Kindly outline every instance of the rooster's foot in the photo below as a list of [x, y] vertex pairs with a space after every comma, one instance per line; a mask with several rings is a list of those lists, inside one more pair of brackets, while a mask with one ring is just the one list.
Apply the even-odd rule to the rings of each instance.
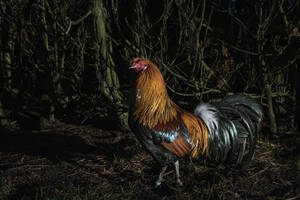
[[181, 180], [180, 180], [179, 165], [179, 161], [178, 160], [174, 163], [176, 175], [176, 181], [177, 185], [182, 186], [183, 186], [183, 184]]
[[183, 182], [179, 179], [176, 179], [176, 182], [178, 186], [182, 187], [183, 186]]
[[164, 174], [167, 169], [167, 166], [164, 166], [161, 171], [159, 175], [158, 179], [155, 183], [156, 188], [157, 187], [161, 185], [162, 179]]

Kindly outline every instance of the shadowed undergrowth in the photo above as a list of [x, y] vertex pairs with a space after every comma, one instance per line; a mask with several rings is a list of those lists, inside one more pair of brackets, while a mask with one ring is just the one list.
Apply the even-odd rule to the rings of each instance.
[[214, 168], [204, 166], [202, 162], [188, 159], [181, 161], [181, 173], [184, 185], [181, 189], [175, 185], [175, 178], [172, 166], [164, 178], [165, 182], [159, 188], [155, 188], [153, 184], [160, 169], [148, 154], [144, 152], [132, 134], [128, 132], [109, 131], [87, 126], [63, 125], [58, 128], [22, 133], [1, 135], [0, 142], [0, 199], [142, 199], [282, 199], [298, 199], [300, 192], [300, 161], [299, 148], [300, 140], [297, 134], [285, 134], [274, 136], [270, 139], [260, 139], [254, 159], [247, 171], [229, 170], [221, 166]]

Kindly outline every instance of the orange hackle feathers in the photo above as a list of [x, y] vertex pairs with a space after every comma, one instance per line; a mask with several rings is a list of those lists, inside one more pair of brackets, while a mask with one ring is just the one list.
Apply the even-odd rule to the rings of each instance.
[[149, 68], [144, 71], [139, 73], [137, 78], [134, 83], [133, 87], [131, 103], [131, 108], [133, 108], [132, 113], [135, 119], [141, 124], [149, 126], [149, 128], [154, 128], [158, 123], [165, 124], [170, 121], [177, 117], [177, 106], [169, 99], [164, 81], [162, 76], [158, 68], [150, 61], [148, 61]]
[[208, 154], [208, 132], [204, 123], [201, 119], [190, 113], [184, 111], [180, 108], [169, 98], [162, 74], [159, 70], [151, 61], [144, 60], [142, 61], [147, 63], [147, 69], [136, 74], [136, 77], [132, 83], [132, 87], [130, 103], [130, 111], [135, 120], [141, 124], [150, 128], [150, 129], [167, 130], [171, 128], [179, 128], [179, 124], [181, 120], [186, 126], [191, 143], [191, 146], [187, 141], [180, 131], [179, 136], [172, 143], [162, 142], [161, 144], [179, 157], [182, 157], [190, 152], [192, 157], [198, 157], [200, 153], [204, 154], [204, 153]]

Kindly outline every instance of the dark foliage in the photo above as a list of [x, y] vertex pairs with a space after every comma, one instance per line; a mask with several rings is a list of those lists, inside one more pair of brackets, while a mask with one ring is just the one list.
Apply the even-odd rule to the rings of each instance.
[[[170, 94], [179, 101], [189, 101], [195, 103], [202, 100], [206, 101], [222, 97], [226, 94], [240, 92], [260, 99], [267, 105], [272, 128], [277, 121], [272, 119], [277, 115], [290, 112], [283, 104], [288, 101], [290, 105], [295, 101], [296, 79], [289, 75], [299, 68], [299, 21], [296, 16], [299, 6], [299, 1], [254, 1], [250, 2], [238, 1], [168, 1], [154, 1], [150, 3], [142, 0], [130, 1], [71, 1], [67, 2], [59, 0], [51, 1], [44, 0], [33, 3], [26, 1], [1, 1], [0, 23], [1, 41], [1, 96], [0, 107], [1, 127], [10, 128], [12, 123], [28, 129], [55, 125], [56, 121], [77, 117], [77, 122], [86, 122], [90, 119], [107, 118], [124, 128], [126, 119], [129, 76], [127, 69], [133, 57], [141, 56], [149, 58], [159, 65], [167, 81]], [[88, 102], [90, 106], [79, 107]], [[294, 94], [291, 99], [289, 94]], [[292, 112], [296, 110], [294, 105]]]

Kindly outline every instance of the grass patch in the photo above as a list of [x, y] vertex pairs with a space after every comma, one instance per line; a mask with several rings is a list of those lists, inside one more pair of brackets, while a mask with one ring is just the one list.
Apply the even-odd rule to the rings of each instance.
[[221, 200], [230, 199], [295, 199], [300, 198], [299, 146], [300, 142], [298, 135], [279, 135], [272, 139], [260, 139], [252, 162], [247, 171], [229, 170], [223, 166], [213, 167], [204, 166], [202, 162], [187, 159], [181, 161], [181, 173], [184, 187], [177, 187], [175, 183], [175, 173], [173, 167], [169, 168], [162, 184], [159, 188], [154, 187], [154, 183], [160, 170], [159, 166], [153, 160], [140, 146], [132, 134], [127, 132], [107, 131], [87, 126], [64, 125], [58, 128], [24, 133], [5, 135], [0, 135], [0, 199], [6, 200], [21, 199], [77, 200], [102, 199], [213, 199]]

